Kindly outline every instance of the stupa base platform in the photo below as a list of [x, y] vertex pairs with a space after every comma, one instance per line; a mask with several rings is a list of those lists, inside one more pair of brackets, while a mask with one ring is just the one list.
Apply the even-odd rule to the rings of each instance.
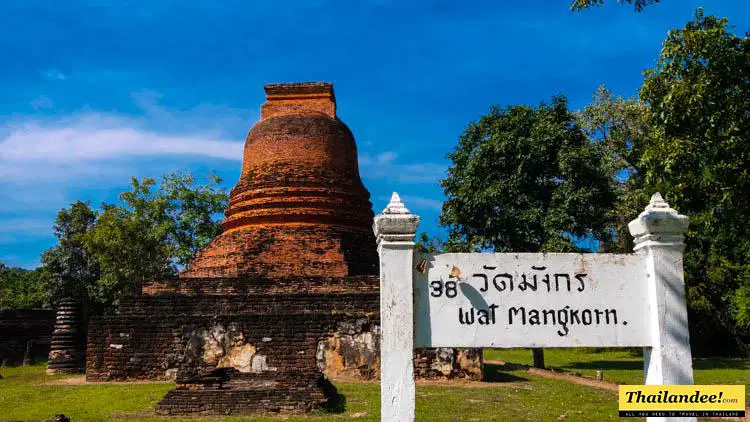
[[339, 399], [336, 388], [320, 374], [316, 376], [291, 377], [287, 376], [268, 376], [264, 374], [244, 374], [230, 368], [222, 368], [203, 375], [184, 380], [178, 380], [178, 387], [169, 391], [156, 406], [156, 413], [163, 415], [236, 415], [274, 413], [292, 414], [309, 412], [316, 408], [335, 406]]

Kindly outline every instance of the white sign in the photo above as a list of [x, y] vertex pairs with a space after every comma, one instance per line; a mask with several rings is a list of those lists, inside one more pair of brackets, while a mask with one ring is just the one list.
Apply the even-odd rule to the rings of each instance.
[[645, 258], [640, 255], [616, 254], [552, 254], [530, 253], [506, 254], [476, 254], [415, 254], [414, 291], [415, 347], [577, 347], [650, 346], [651, 340], [648, 313]]
[[[415, 418], [415, 385], [413, 377], [413, 348], [421, 347], [643, 347], [646, 385], [693, 385], [693, 376], [682, 263], [683, 239], [689, 224], [688, 218], [670, 207], [657, 192], [649, 204], [628, 226], [635, 243], [634, 254], [418, 254], [413, 252], [419, 217], [410, 213], [395, 192], [389, 204], [375, 219], [373, 227], [377, 238], [380, 258], [381, 346], [381, 421], [413, 422]], [[678, 420], [671, 418], [648, 418], [652, 421]], [[692, 421], [696, 418], [677, 418]]]

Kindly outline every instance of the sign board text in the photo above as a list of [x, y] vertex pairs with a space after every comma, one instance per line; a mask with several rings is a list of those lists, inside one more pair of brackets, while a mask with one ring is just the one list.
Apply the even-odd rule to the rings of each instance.
[[621, 254], [566, 254], [546, 253], [486, 254], [417, 254], [414, 258], [414, 346], [420, 347], [638, 347], [651, 345], [645, 259], [643, 255]]

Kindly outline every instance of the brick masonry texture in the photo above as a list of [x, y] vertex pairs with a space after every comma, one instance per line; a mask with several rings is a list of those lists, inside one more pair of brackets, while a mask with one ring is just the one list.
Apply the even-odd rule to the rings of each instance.
[[[89, 322], [86, 376], [91, 381], [134, 379], [176, 379], [178, 385], [157, 404], [158, 414], [206, 413], [235, 414], [258, 412], [306, 412], [317, 406], [335, 404], [338, 394], [326, 377], [344, 376], [369, 379], [379, 376], [379, 294], [378, 259], [372, 227], [373, 215], [368, 192], [360, 181], [355, 141], [349, 128], [335, 116], [336, 106], [331, 84], [266, 84], [267, 101], [262, 107], [262, 117], [247, 136], [240, 179], [231, 192], [222, 234], [200, 251], [179, 278], [147, 282], [140, 296], [123, 301], [117, 315], [93, 318]], [[481, 353], [451, 349], [417, 351], [415, 361], [416, 375], [423, 377], [481, 377]]]
[[70, 299], [63, 299], [57, 307], [55, 328], [52, 334], [47, 370], [47, 374], [66, 373], [83, 373], [85, 365], [86, 349], [85, 333], [82, 320], [81, 307], [77, 301]]
[[251, 128], [246, 140], [240, 179], [230, 193], [230, 201], [222, 227], [224, 232], [198, 253], [181, 277], [229, 277], [249, 275], [272, 277], [297, 276], [343, 276], [377, 274], [377, 255], [371, 225], [374, 216], [369, 193], [361, 182], [358, 168], [356, 144], [351, 131], [335, 114], [335, 102], [332, 85], [321, 83], [306, 84], [274, 84], [266, 86], [267, 101], [262, 107], [262, 119]]
[[0, 362], [6, 362], [10, 364], [22, 364], [29, 344], [32, 358], [46, 359], [49, 352], [50, 343], [55, 321], [55, 310], [35, 309], [33, 310], [8, 310], [0, 311]]

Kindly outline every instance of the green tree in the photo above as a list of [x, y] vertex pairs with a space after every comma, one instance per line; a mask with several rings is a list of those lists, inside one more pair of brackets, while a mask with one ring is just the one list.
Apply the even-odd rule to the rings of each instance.
[[121, 298], [139, 294], [143, 283], [149, 280], [172, 276], [191, 259], [196, 250], [204, 246], [220, 232], [220, 224], [212, 217], [226, 208], [228, 199], [226, 192], [219, 185], [221, 180], [213, 174], [205, 185], [197, 185], [194, 176], [184, 173], [174, 173], [164, 176], [158, 186], [153, 178], [131, 179], [131, 190], [120, 194], [120, 204], [104, 204], [93, 230], [88, 233], [85, 238], [86, 250], [95, 257], [101, 267], [101, 277], [98, 283], [97, 300], [111, 310], [115, 308]]
[[484, 250], [489, 249], [499, 252], [556, 252], [579, 251], [573, 239], [592, 236], [598, 240], [607, 235], [606, 211], [614, 205], [615, 195], [605, 165], [605, 156], [602, 148], [588, 140], [571, 113], [564, 98], [556, 96], [550, 105], [542, 104], [538, 107], [514, 106], [505, 109], [494, 107], [477, 122], [471, 123], [460, 137], [458, 147], [447, 156], [452, 160], [447, 177], [440, 182], [447, 197], [439, 221], [448, 228], [450, 238]]
[[45, 304], [45, 300], [44, 287], [41, 278], [41, 269], [27, 270], [16, 267], [7, 267], [0, 261], [0, 309], [27, 309], [41, 307]]
[[219, 187], [222, 179], [213, 174], [209, 175], [207, 183], [198, 185], [193, 175], [185, 173], [170, 173], [163, 178], [159, 195], [167, 200], [166, 214], [171, 223], [168, 240], [172, 248], [171, 254], [179, 267], [185, 267], [199, 249], [206, 245], [222, 231], [219, 222], [214, 218], [216, 214], [223, 212], [227, 207], [229, 198], [224, 189]]
[[594, 94], [592, 103], [576, 113], [576, 120], [591, 141], [601, 146], [605, 154], [604, 164], [607, 168], [606, 172], [612, 176], [612, 183], [617, 196], [616, 205], [607, 212], [611, 236], [603, 237], [599, 252], [631, 253], [634, 245], [627, 227], [628, 222], [634, 217], [637, 210], [641, 209], [650, 196], [643, 189], [643, 175], [640, 167], [641, 155], [645, 144], [649, 142], [651, 134], [651, 127], [647, 120], [648, 108], [645, 103], [637, 99], [616, 97], [604, 86], [599, 86]]
[[436, 237], [431, 237], [425, 232], [421, 232], [417, 238], [415, 245], [415, 251], [422, 253], [440, 253], [443, 249], [443, 245], [440, 239]]
[[641, 169], [644, 174], [644, 184], [650, 192], [660, 191], [673, 206], [691, 219], [685, 258], [687, 295], [690, 304], [693, 339], [703, 340], [704, 346], [722, 347], [717, 327], [728, 333], [741, 348], [748, 350], [748, 331], [750, 324], [750, 174], [750, 39], [739, 37], [729, 31], [728, 20], [705, 15], [699, 8], [694, 19], [683, 28], [670, 31], [655, 67], [645, 72], [645, 80], [639, 96], [650, 105], [648, 118], [653, 130], [652, 139], [642, 151]]
[[[590, 8], [596, 6], [600, 6], [604, 4], [604, 0], [574, 0], [571, 6], [571, 10], [575, 11], [579, 11]], [[653, 4], [661, 2], [659, 0], [618, 0], [618, 3], [633, 4], [635, 11], [640, 12], [646, 7]]]
[[42, 254], [42, 278], [44, 282], [48, 301], [53, 307], [61, 298], [70, 297], [76, 299], [82, 306], [86, 316], [92, 303], [90, 299], [97, 289], [97, 283], [100, 276], [99, 265], [95, 258], [85, 250], [84, 241], [85, 235], [92, 230], [97, 217], [96, 213], [87, 202], [77, 201], [68, 208], [60, 210], [57, 215], [53, 228], [57, 240], [57, 244]]
[[[563, 97], [555, 97], [551, 104], [532, 107], [518, 105], [506, 108], [494, 107], [478, 121], [470, 124], [460, 136], [458, 146], [448, 156], [452, 161], [447, 177], [440, 182], [447, 197], [439, 221], [449, 229], [449, 244], [465, 245], [468, 250], [489, 250], [497, 252], [570, 252], [582, 250], [574, 240], [586, 237], [601, 239], [609, 236], [607, 211], [613, 207], [616, 198], [603, 149], [599, 144], [590, 141], [576, 122]], [[535, 350], [535, 366], [543, 366], [543, 356]]]

